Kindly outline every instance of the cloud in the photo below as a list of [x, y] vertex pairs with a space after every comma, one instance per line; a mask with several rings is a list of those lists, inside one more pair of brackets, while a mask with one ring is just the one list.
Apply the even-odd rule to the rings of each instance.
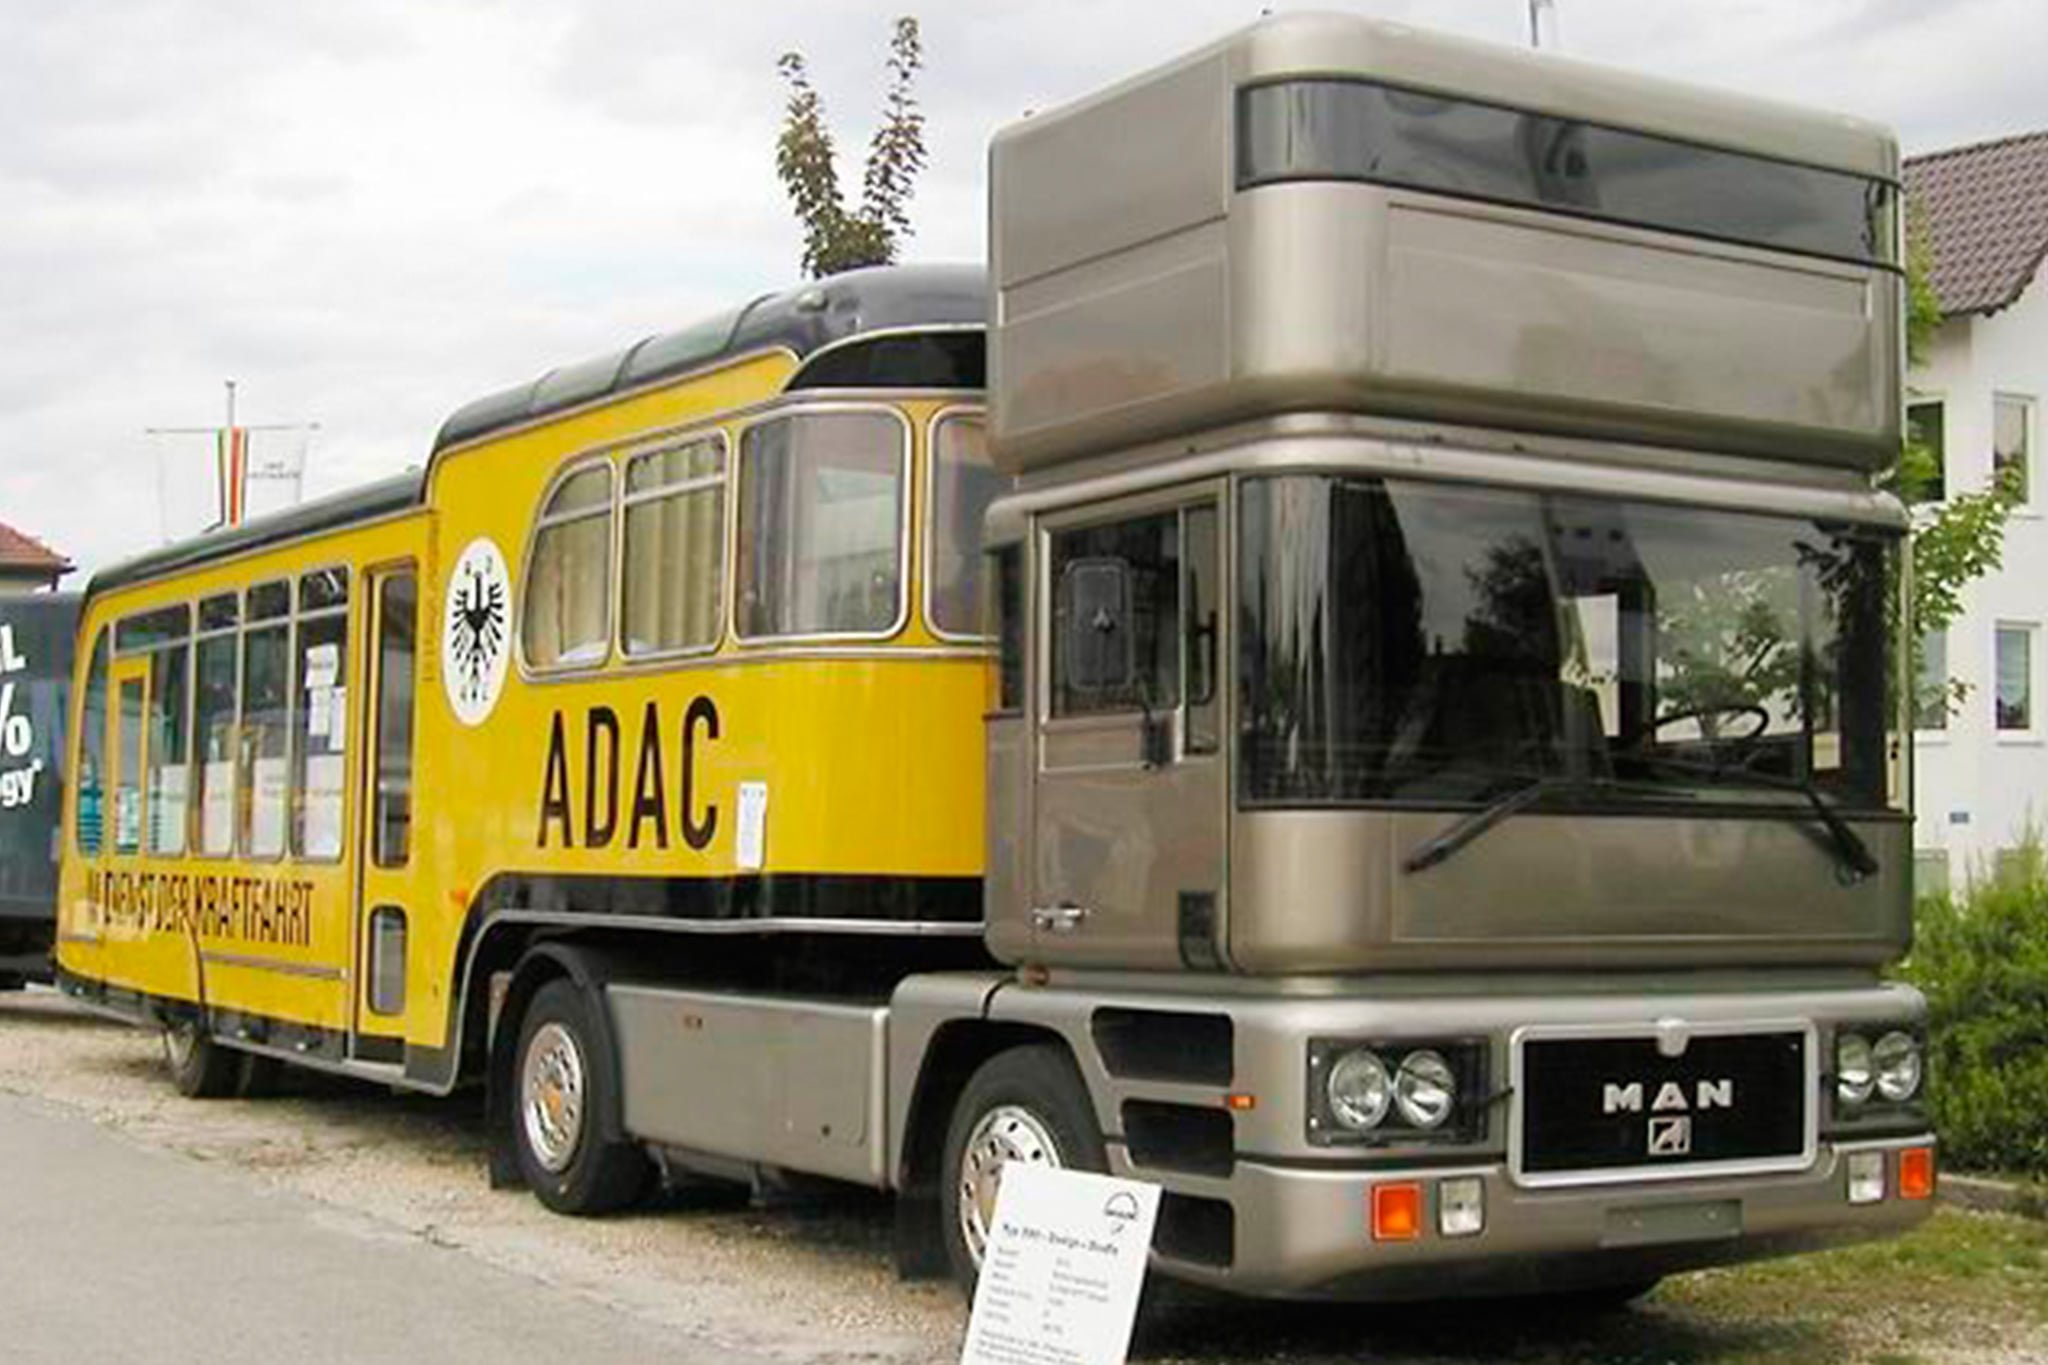
[[[793, 278], [799, 238], [772, 172], [772, 144], [784, 97], [773, 61], [792, 46], [805, 52], [839, 133], [851, 183], [879, 108], [890, 23], [903, 4], [805, 0], [686, 14], [654, 0], [593, 0], [557, 7], [478, 0], [282, 5], [255, 0], [70, 0], [64, 5], [13, 5], [0, 64], [0, 355], [0, 516], [94, 565], [149, 547], [161, 531], [151, 426], [205, 424], [220, 414], [223, 379], [237, 379], [246, 421], [319, 421], [310, 490], [332, 489], [421, 461], [446, 413], [480, 394], [699, 317]], [[2048, 47], [2048, 8], [2035, 1], [1727, 0], [1713, 6], [1562, 0], [1561, 35], [1574, 56], [1893, 121], [1913, 148], [2012, 131], [2042, 121], [2030, 54]], [[924, 13], [931, 164], [915, 202], [914, 259], [977, 259], [983, 234], [985, 144], [995, 127], [1207, 42], [1256, 16], [1258, 5], [1207, 0], [1105, 6], [1066, 0], [974, 0]], [[1390, 0], [1360, 9], [1509, 44], [1523, 41], [1524, 9], [1516, 0]], [[173, 482], [210, 478], [204, 450], [170, 458]]]

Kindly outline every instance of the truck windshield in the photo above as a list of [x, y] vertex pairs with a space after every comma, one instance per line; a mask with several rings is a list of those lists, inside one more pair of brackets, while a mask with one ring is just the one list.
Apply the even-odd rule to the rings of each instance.
[[1834, 805], [1875, 811], [1901, 803], [1891, 645], [1898, 536], [1882, 529], [1814, 520], [1560, 494], [1361, 477], [1296, 475], [1247, 479], [1240, 491], [1240, 791], [1246, 804], [1476, 803], [1549, 776], [1581, 777], [1579, 802], [1610, 807], [1675, 802], [1805, 807], [1809, 790]]

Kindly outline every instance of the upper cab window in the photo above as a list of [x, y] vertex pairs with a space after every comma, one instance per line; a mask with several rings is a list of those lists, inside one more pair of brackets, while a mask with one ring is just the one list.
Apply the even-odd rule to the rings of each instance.
[[980, 415], [955, 414], [940, 418], [931, 435], [931, 534], [926, 576], [928, 621], [934, 633], [947, 637], [979, 638], [991, 634], [991, 624], [983, 619], [982, 562], [981, 547], [984, 515], [1004, 482], [989, 462], [985, 419]]
[[722, 436], [713, 435], [635, 457], [626, 464], [621, 598], [623, 651], [630, 657], [701, 651], [716, 647], [720, 634], [723, 595], [725, 443]]
[[842, 409], [793, 413], [754, 424], [741, 439], [737, 623], [741, 637], [757, 639], [807, 635], [883, 636], [895, 632], [903, 617], [903, 532], [905, 501], [905, 429], [893, 412]]
[[536, 529], [526, 578], [521, 642], [528, 665], [545, 669], [601, 663], [605, 657], [610, 633], [610, 568], [613, 508], [611, 466], [596, 462], [574, 472], [560, 482], [544, 507]]

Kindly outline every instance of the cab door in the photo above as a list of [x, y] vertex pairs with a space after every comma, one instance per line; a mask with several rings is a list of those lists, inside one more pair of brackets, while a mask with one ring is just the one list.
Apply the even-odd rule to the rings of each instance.
[[367, 668], [362, 733], [369, 736], [361, 777], [357, 847], [355, 950], [352, 1056], [364, 1061], [394, 1063], [403, 1061], [404, 1017], [408, 1009], [415, 906], [413, 877], [413, 765], [416, 679], [418, 674], [418, 579], [415, 567], [408, 562], [368, 573]]
[[1032, 807], [1032, 943], [1038, 960], [1167, 968], [1222, 966], [1227, 804], [1220, 669], [1228, 654], [1221, 600], [1223, 485], [1207, 484], [1050, 517], [1040, 524], [1038, 741]]

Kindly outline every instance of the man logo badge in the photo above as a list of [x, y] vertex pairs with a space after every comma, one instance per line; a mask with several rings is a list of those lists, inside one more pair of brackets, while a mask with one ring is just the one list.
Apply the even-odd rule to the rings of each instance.
[[1691, 1120], [1689, 1116], [1651, 1117], [1648, 1124], [1647, 1151], [1651, 1157], [1687, 1156], [1691, 1150]]

